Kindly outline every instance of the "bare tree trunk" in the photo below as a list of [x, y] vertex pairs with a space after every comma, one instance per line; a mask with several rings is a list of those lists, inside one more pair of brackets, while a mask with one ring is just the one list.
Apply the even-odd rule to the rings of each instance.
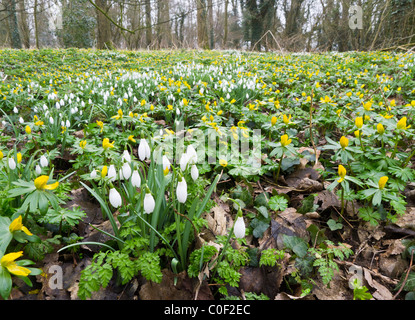
[[34, 0], [34, 26], [35, 42], [36, 48], [39, 49], [39, 38], [38, 21], [37, 14], [38, 0]]
[[224, 33], [223, 42], [223, 46], [226, 50], [228, 38], [228, 6], [229, 0], [225, 0], [224, 19]]
[[149, 0], [146, 0], [145, 3], [145, 15], [146, 33], [146, 46], [148, 47], [151, 45], [152, 41], [152, 34], [151, 15], [151, 4]]
[[[96, 11], [97, 15], [97, 28], [98, 32], [97, 39], [97, 49], [111, 49], [113, 48], [111, 36], [111, 27], [110, 22], [104, 14], [97, 9]], [[108, 5], [107, 0], [96, 0], [96, 6], [100, 7], [107, 15], [109, 10], [110, 6]]]
[[213, 13], [213, 5], [212, 0], [208, 0], [208, 21], [209, 39], [209, 47], [210, 49], [214, 49], [214, 32]]
[[208, 38], [207, 25], [206, 4], [205, 0], [196, 0], [197, 12], [197, 36], [198, 44], [199, 48], [204, 49], [208, 49]]
[[22, 45], [18, 27], [17, 15], [16, 10], [16, 1], [14, 0], [8, 0], [7, 5], [6, 3], [8, 17], [9, 29], [11, 40], [11, 46], [12, 48], [21, 49]]
[[19, 15], [20, 29], [22, 38], [22, 42], [25, 48], [30, 48], [30, 40], [29, 29], [27, 21], [27, 14], [25, 6], [25, 2], [24, 0], [20, 0], [19, 3]]

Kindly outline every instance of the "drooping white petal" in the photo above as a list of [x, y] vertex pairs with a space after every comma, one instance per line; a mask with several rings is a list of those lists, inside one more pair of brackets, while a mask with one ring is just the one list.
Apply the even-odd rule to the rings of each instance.
[[145, 213], [149, 214], [153, 212], [154, 210], [155, 205], [155, 201], [151, 193], [146, 193], [144, 200], [144, 205], [143, 205]]
[[188, 194], [187, 191], [187, 184], [184, 178], [183, 177], [181, 182], [180, 180], [177, 185], [176, 193], [178, 201], [181, 203], [185, 203], [187, 199]]
[[187, 148], [186, 153], [188, 156], [188, 162], [191, 164], [195, 164], [197, 161], [197, 155], [196, 151], [192, 145], [189, 145]]
[[35, 171], [37, 175], [40, 175], [41, 173], [41, 167], [37, 164], [35, 168]]
[[91, 170], [90, 177], [93, 179], [95, 179], [97, 175], [97, 173], [95, 169], [92, 171]]
[[197, 167], [194, 163], [191, 168], [191, 176], [194, 181], [198, 179], [197, 178], [199, 177], [199, 172]]
[[188, 157], [187, 153], [183, 153], [180, 159], [180, 167], [183, 172], [186, 170], [188, 162]]
[[167, 169], [166, 168], [170, 169], [171, 164], [169, 160], [166, 155], [163, 155], [162, 159], [163, 165], [163, 171]]
[[8, 165], [11, 170], [14, 170], [16, 167], [16, 163], [14, 159], [13, 158], [9, 158], [8, 161]]
[[47, 167], [48, 165], [48, 158], [47, 160], [46, 156], [42, 155], [40, 158], [40, 166], [43, 167]]
[[131, 175], [132, 171], [131, 173], [131, 168], [129, 163], [124, 163], [122, 167], [122, 172], [123, 176], [125, 179], [129, 179]]
[[109, 179], [110, 177], [110, 181], [114, 181], [116, 178], [116, 170], [114, 165], [110, 165], [109, 170], [108, 168], [108, 172], [107, 175]]
[[124, 150], [122, 157], [122, 161], [129, 162], [127, 163], [131, 162], [131, 156], [128, 151], [129, 150]]
[[243, 218], [244, 217], [238, 217], [235, 223], [234, 228], [234, 233], [236, 238], [244, 238], [245, 236], [245, 229], [246, 231], [245, 224]]
[[121, 195], [119, 193], [115, 188], [111, 188], [109, 194], [109, 200], [112, 206], [116, 208], [118, 208], [122, 203]]
[[147, 150], [146, 144], [147, 146], [147, 141], [145, 139], [141, 139], [140, 142], [138, 149], [139, 160], [144, 161], [146, 158], [147, 154]]
[[131, 177], [131, 182], [134, 187], [140, 187], [141, 185], [141, 178], [139, 172], [136, 170], [134, 170]]

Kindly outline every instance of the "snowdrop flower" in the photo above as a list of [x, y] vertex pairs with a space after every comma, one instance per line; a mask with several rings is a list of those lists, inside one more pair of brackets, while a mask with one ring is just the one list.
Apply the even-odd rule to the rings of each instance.
[[23, 124], [24, 122], [23, 118], [21, 116], [19, 119], [20, 124]]
[[180, 159], [180, 167], [183, 172], [186, 170], [189, 158], [188, 159], [188, 155], [187, 153], [183, 153]]
[[187, 199], [188, 194], [187, 191], [187, 185], [186, 181], [183, 177], [179, 177], [179, 181], [177, 185], [176, 193], [178, 201], [181, 203], [185, 203]]
[[151, 153], [151, 151], [147, 141], [145, 140], [147, 139], [141, 139], [140, 142], [138, 149], [138, 152], [140, 160], [143, 161], [147, 158], [150, 159]]
[[162, 159], [163, 165], [163, 171], [166, 171], [164, 170], [169, 169], [170, 171], [171, 164], [169, 160], [166, 155], [163, 155]]
[[49, 120], [50, 124], [54, 124], [54, 120], [52, 116], [50, 116]]
[[134, 187], [140, 187], [141, 185], [141, 178], [139, 172], [136, 170], [134, 170], [131, 177], [131, 182]]
[[188, 162], [191, 164], [195, 164], [197, 161], [197, 155], [196, 151], [192, 145], [189, 145], [187, 148], [186, 152], [188, 156]]
[[18, 113], [18, 111], [17, 107], [14, 107], [13, 110], [14, 113]]
[[238, 215], [237, 219], [234, 225], [234, 233], [236, 238], [244, 238], [245, 236], [245, 229], [246, 231], [245, 224], [243, 218], [243, 217]]
[[97, 174], [96, 170], [94, 170], [90, 173], [90, 177], [93, 179], [95, 179], [97, 175]]
[[122, 161], [124, 161], [130, 163], [131, 161], [131, 157], [128, 151], [129, 150], [124, 150], [122, 157]]
[[155, 201], [151, 193], [147, 190], [149, 192], [146, 192], [144, 200], [144, 205], [143, 205], [145, 213], [149, 214], [153, 212], [154, 210], [155, 205]]
[[191, 176], [194, 181], [199, 177], [199, 172], [197, 167], [194, 163], [191, 168]]
[[35, 168], [35, 171], [37, 175], [40, 175], [41, 173], [41, 167], [37, 164]]
[[48, 160], [45, 155], [42, 155], [40, 158], [40, 166], [43, 167], [47, 167], [48, 165]]
[[111, 188], [109, 194], [109, 200], [112, 206], [116, 208], [118, 208], [122, 203], [121, 195], [119, 193], [115, 188]]
[[110, 165], [109, 169], [108, 170], [108, 178], [110, 178], [110, 181], [114, 181], [116, 177], [116, 172], [115, 167], [114, 165]]
[[131, 175], [131, 168], [129, 163], [127, 162], [123, 164], [122, 169], [122, 174], [125, 179], [129, 179]]
[[11, 170], [14, 170], [16, 167], [16, 163], [14, 159], [13, 158], [9, 158], [8, 161], [8, 165]]

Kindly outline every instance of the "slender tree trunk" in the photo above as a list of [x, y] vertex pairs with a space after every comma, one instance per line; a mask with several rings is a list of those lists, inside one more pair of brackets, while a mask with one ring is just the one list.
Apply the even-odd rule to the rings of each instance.
[[25, 48], [30, 48], [30, 40], [29, 29], [27, 21], [27, 14], [25, 6], [25, 2], [24, 0], [20, 0], [19, 3], [19, 11], [20, 29], [22, 37], [22, 42]]
[[37, 10], [38, 4], [38, 0], [34, 0], [34, 26], [35, 42], [36, 48], [39, 49], [39, 38], [38, 21]]
[[[97, 18], [97, 28], [98, 32], [97, 37], [97, 49], [113, 49], [112, 41], [111, 32], [111, 27], [110, 22], [104, 14], [97, 9], [96, 8]], [[96, 0], [96, 5], [102, 9], [102, 10], [108, 14], [109, 8], [109, 4], [108, 6], [107, 0]]]
[[14, 0], [9, 0], [7, 4], [7, 11], [8, 17], [9, 29], [11, 40], [11, 47], [17, 49], [21, 49], [22, 45], [18, 27], [17, 15], [16, 10], [16, 1]]
[[198, 47], [202, 49], [208, 49], [208, 38], [207, 25], [206, 4], [205, 0], [196, 0], [197, 12], [197, 31]]
[[147, 48], [151, 45], [152, 41], [152, 35], [151, 16], [151, 4], [149, 0], [145, 0], [145, 15], [146, 33], [146, 44]]
[[226, 50], [228, 38], [228, 8], [229, 0], [225, 0], [224, 7], [225, 5], [224, 12], [224, 31], [223, 44], [223, 48], [225, 48]]
[[213, 12], [213, 4], [212, 0], [208, 0], [208, 21], [209, 39], [209, 47], [210, 49], [214, 49], [214, 31]]

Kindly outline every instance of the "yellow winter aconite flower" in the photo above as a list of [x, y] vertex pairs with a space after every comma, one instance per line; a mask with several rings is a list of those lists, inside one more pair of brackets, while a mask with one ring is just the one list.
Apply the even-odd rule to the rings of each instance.
[[118, 108], [117, 115], [110, 118], [118, 120], [121, 119], [123, 116], [123, 112], [120, 108], [119, 110]]
[[386, 176], [384, 176], [380, 178], [378, 183], [379, 187], [379, 189], [382, 189], [380, 190], [384, 189], [385, 186], [388, 180], [388, 177]]
[[102, 144], [103, 147], [106, 151], [109, 148], [113, 148], [114, 146], [114, 142], [115, 142], [114, 140], [111, 144], [108, 138], [104, 138]]
[[34, 184], [37, 190], [53, 190], [57, 188], [59, 184], [59, 182], [58, 181], [52, 184], [48, 185], [47, 186], [48, 179], [49, 181], [49, 176], [45, 175], [41, 175], [43, 176], [40, 176], [34, 180]]
[[102, 121], [97, 120], [96, 123], [100, 128], [100, 133], [104, 132], [103, 131], [103, 127], [104, 125]]
[[271, 119], [271, 124], [274, 126], [275, 125], [277, 121], [277, 117], [275, 116], [274, 115]]
[[292, 142], [292, 139], [289, 139], [287, 134], [286, 134], [282, 136], [281, 139], [281, 145], [284, 147], [288, 145]]
[[22, 231], [28, 235], [31, 236], [32, 234], [24, 225], [23, 227], [22, 220], [22, 216], [20, 215], [19, 217], [13, 220], [9, 226], [9, 231], [12, 233], [16, 231]]
[[361, 117], [356, 117], [355, 122], [356, 127], [360, 129], [363, 125], [363, 118]]
[[369, 101], [365, 103], [364, 102], [363, 106], [366, 111], [370, 111], [374, 109], [371, 108], [372, 104], [372, 103], [373, 102]]
[[31, 129], [29, 125], [26, 125], [25, 130], [26, 134], [31, 134]]
[[134, 143], [137, 141], [135, 140], [133, 135], [130, 135], [128, 138], [128, 140]]
[[16, 156], [18, 164], [19, 163], [21, 163], [22, 159], [22, 155], [19, 151]]
[[103, 178], [107, 175], [108, 169], [108, 167], [107, 166], [103, 166], [102, 170], [101, 171], [101, 177]]
[[221, 160], [220, 158], [219, 163], [222, 167], [226, 167], [228, 164], [228, 162], [226, 160], [222, 159]]
[[87, 143], [87, 141], [86, 140], [82, 140], [81, 142], [80, 140], [79, 146], [83, 149], [84, 149]]
[[340, 184], [343, 181], [346, 175], [346, 168], [345, 170], [344, 166], [340, 165], [338, 167], [338, 174], [340, 178], [341, 179], [337, 180]]
[[290, 114], [287, 118], [287, 115], [284, 114], [283, 117], [283, 121], [285, 124], [289, 124], [290, 122], [291, 116]]
[[23, 255], [23, 251], [18, 251], [20, 252], [15, 252], [9, 253], [5, 255], [0, 259], [0, 263], [1, 267], [5, 268], [9, 271], [8, 272], [18, 276], [27, 276], [32, 272], [28, 269], [23, 267], [16, 264], [15, 260]]
[[397, 129], [405, 130], [409, 128], [410, 128], [410, 124], [409, 126], [406, 125], [407, 119], [407, 117], [404, 117], [400, 119], [397, 124]]
[[360, 131], [361, 130], [358, 130], [354, 131], [354, 134], [356, 138], [359, 138], [361, 134]]
[[340, 144], [343, 150], [348, 146], [349, 142], [348, 138], [347, 138], [344, 136], [343, 135], [340, 139]]
[[2, 160], [4, 156], [3, 152], [0, 150], [0, 160]]
[[378, 123], [377, 126], [377, 130], [378, 134], [382, 135], [383, 133], [384, 135], [385, 129], [382, 123]]

